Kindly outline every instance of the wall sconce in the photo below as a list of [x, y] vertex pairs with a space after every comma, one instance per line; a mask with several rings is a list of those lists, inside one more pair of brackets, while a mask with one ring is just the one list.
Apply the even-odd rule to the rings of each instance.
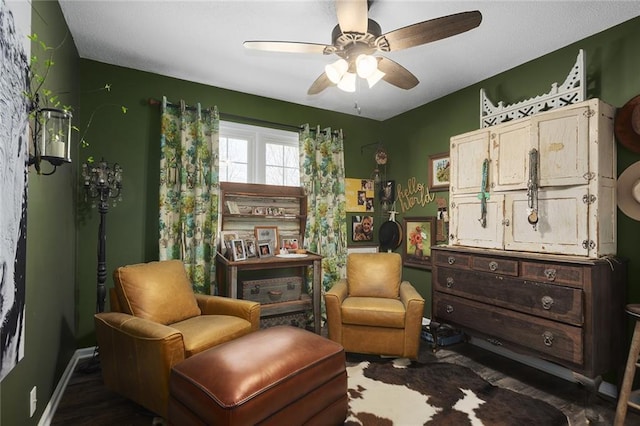
[[[69, 111], [53, 108], [38, 108], [36, 105], [34, 116], [35, 124], [33, 134], [33, 151], [29, 156], [29, 165], [34, 165], [38, 174], [49, 175], [55, 173], [57, 166], [71, 162], [70, 154], [71, 136], [71, 123], [72, 115]], [[40, 165], [42, 160], [46, 160], [54, 167], [52, 171], [48, 173], [41, 173], [41, 169]]]
[[122, 168], [116, 163], [111, 166], [103, 158], [98, 164], [82, 164], [82, 176], [84, 180], [85, 196], [98, 200], [98, 210], [100, 214], [100, 222], [98, 232], [98, 254], [97, 277], [97, 312], [104, 312], [106, 293], [105, 283], [107, 274], [106, 261], [106, 214], [109, 208], [109, 200], [113, 198], [113, 204], [115, 207], [116, 199], [121, 202], [122, 178]]

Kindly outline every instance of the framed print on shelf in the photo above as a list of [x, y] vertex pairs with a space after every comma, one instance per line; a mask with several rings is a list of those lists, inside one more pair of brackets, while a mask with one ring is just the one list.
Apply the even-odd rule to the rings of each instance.
[[246, 260], [247, 256], [246, 255], [246, 250], [245, 243], [243, 240], [237, 239], [231, 241], [232, 251], [233, 260], [236, 261]]
[[254, 231], [256, 240], [262, 241], [266, 240], [271, 242], [271, 247], [274, 248], [278, 245], [279, 241], [278, 234], [278, 226], [255, 226]]
[[271, 241], [267, 240], [258, 240], [257, 245], [259, 257], [262, 258], [272, 257], [274, 255], [273, 252], [273, 247]]
[[258, 256], [256, 243], [255, 239], [251, 238], [244, 240], [245, 244], [246, 252], [246, 257], [249, 258], [254, 258]]
[[429, 156], [428, 163], [428, 188], [430, 192], [447, 191], [449, 190], [450, 180], [450, 156], [449, 152], [446, 152]]
[[[226, 255], [231, 244], [230, 244], [232, 240], [237, 240], [238, 238], [237, 232], [233, 231], [220, 231], [220, 252], [222, 255]], [[233, 256], [229, 254], [228, 258], [233, 258]]]
[[412, 267], [431, 270], [431, 246], [435, 244], [436, 226], [436, 217], [405, 217], [403, 220], [403, 230], [405, 239], [402, 250], [403, 266]]
[[283, 238], [281, 241], [282, 243], [280, 247], [285, 249], [288, 250], [296, 250], [300, 248], [298, 243], [298, 239], [296, 238]]

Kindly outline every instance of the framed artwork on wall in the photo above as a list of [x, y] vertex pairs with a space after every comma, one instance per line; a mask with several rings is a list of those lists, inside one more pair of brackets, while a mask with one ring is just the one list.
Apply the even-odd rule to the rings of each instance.
[[431, 269], [431, 246], [435, 244], [436, 226], [436, 217], [405, 217], [403, 220], [403, 232], [406, 237], [403, 246], [402, 250], [403, 266], [412, 267], [423, 269]]
[[428, 163], [428, 188], [430, 192], [447, 191], [449, 190], [450, 180], [450, 156], [449, 152], [446, 152], [429, 156]]

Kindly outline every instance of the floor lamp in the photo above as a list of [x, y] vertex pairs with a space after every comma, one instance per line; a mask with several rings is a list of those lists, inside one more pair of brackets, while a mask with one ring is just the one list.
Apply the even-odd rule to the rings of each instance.
[[106, 279], [106, 238], [105, 217], [109, 207], [109, 201], [112, 200], [115, 207], [116, 200], [122, 201], [120, 196], [122, 188], [122, 168], [116, 163], [111, 166], [103, 158], [98, 164], [82, 164], [82, 174], [84, 181], [85, 193], [87, 197], [97, 200], [100, 217], [100, 221], [98, 233], [97, 280], [97, 313], [104, 312], [106, 293], [105, 283]]

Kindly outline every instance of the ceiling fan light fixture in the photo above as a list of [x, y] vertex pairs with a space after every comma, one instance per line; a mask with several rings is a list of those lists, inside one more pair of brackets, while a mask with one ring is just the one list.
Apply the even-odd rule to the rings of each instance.
[[349, 92], [355, 92], [356, 88], [356, 73], [346, 72], [342, 78], [337, 85], [338, 88], [344, 91]]
[[376, 58], [370, 55], [361, 54], [356, 58], [356, 68], [358, 76], [365, 79], [374, 74], [377, 69], [378, 62]]
[[325, 72], [330, 81], [335, 84], [339, 83], [347, 71], [348, 69], [348, 64], [345, 59], [339, 58], [336, 62], [329, 64], [325, 66]]
[[373, 74], [366, 78], [369, 88], [371, 88], [386, 75], [386, 74], [378, 69], [376, 69]]

